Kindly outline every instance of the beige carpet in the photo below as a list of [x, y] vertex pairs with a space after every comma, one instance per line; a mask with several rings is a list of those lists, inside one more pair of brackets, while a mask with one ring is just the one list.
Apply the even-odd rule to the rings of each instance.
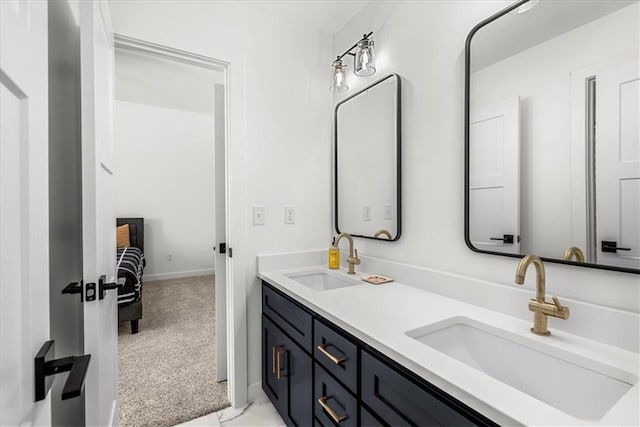
[[215, 314], [214, 276], [146, 282], [143, 289], [143, 317], [140, 321], [139, 334], [130, 335], [130, 322], [119, 323], [119, 379], [120, 425], [125, 427], [134, 426], [172, 426], [207, 414], [228, 406], [226, 382], [220, 383], [215, 382]]

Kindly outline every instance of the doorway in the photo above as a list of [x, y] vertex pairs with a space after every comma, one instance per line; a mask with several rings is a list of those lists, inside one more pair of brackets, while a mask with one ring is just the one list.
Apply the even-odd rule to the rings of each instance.
[[228, 406], [226, 375], [226, 257], [220, 254], [226, 227], [226, 64], [213, 59], [127, 37], [116, 35], [116, 85], [115, 124], [117, 148], [119, 153], [118, 218], [144, 218], [144, 268], [141, 297], [143, 310], [138, 333], [133, 334], [127, 322], [121, 322], [119, 331], [120, 397], [120, 425], [174, 425]]

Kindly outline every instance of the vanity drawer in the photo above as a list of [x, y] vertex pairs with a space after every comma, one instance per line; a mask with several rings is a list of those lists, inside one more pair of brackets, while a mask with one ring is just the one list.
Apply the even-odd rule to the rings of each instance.
[[436, 395], [400, 373], [366, 351], [362, 351], [361, 355], [362, 371], [362, 400], [387, 424], [393, 426], [400, 425], [435, 426], [439, 425], [448, 426], [487, 425], [482, 420], [472, 420], [460, 413], [458, 405], [463, 405], [439, 390], [440, 397]]
[[360, 408], [360, 427], [385, 427], [383, 423], [378, 420], [362, 405]]
[[321, 365], [315, 362], [314, 410], [314, 414], [316, 418], [316, 423], [325, 427], [330, 427], [337, 425], [343, 427], [358, 426], [358, 401], [345, 388], [328, 374]]
[[355, 394], [357, 391], [357, 375], [358, 369], [357, 346], [346, 338], [320, 321], [314, 319], [314, 343], [313, 347], [314, 359], [320, 363], [349, 389]]
[[312, 339], [312, 315], [301, 306], [277, 291], [263, 281], [262, 292], [262, 311], [278, 326], [306, 351], [311, 353]]

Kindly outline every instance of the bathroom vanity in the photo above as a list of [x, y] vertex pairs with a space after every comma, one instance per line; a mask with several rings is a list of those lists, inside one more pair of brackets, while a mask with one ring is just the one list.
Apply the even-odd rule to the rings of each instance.
[[[514, 287], [513, 291], [522, 301], [520, 308], [527, 320], [475, 305], [440, 293], [439, 285], [451, 289], [465, 289], [471, 279], [371, 258], [363, 257], [363, 270], [349, 276], [345, 270], [329, 270], [321, 264], [327, 254], [319, 252], [259, 257], [259, 276], [262, 281], [262, 387], [288, 425], [523, 425], [546, 424], [637, 425], [639, 421], [638, 353], [591, 340], [559, 330], [556, 324], [550, 322], [551, 337], [531, 335], [532, 316], [525, 305], [530, 294]], [[359, 279], [369, 269], [394, 276], [397, 281], [373, 286]], [[576, 301], [566, 301], [581, 318], [584, 308]], [[473, 286], [486, 293], [487, 283], [473, 281]], [[637, 322], [637, 316], [622, 321]], [[604, 311], [593, 316], [608, 316]]]
[[496, 425], [492, 421], [413, 373], [318, 314], [306, 308], [263, 280], [262, 292], [262, 387], [288, 425], [311, 425], [331, 426], [337, 423], [344, 426], [423, 425]]

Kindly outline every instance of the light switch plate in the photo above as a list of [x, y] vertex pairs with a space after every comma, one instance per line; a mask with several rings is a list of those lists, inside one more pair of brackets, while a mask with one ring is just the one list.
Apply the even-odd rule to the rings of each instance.
[[295, 224], [295, 206], [284, 206], [284, 224]]
[[371, 206], [366, 205], [364, 206], [363, 207], [363, 221], [370, 221], [372, 220], [371, 215]]
[[387, 220], [391, 220], [392, 218], [392, 208], [391, 204], [385, 204], [384, 207], [384, 219]]
[[253, 225], [265, 225], [265, 207], [263, 206], [254, 205], [253, 208]]

